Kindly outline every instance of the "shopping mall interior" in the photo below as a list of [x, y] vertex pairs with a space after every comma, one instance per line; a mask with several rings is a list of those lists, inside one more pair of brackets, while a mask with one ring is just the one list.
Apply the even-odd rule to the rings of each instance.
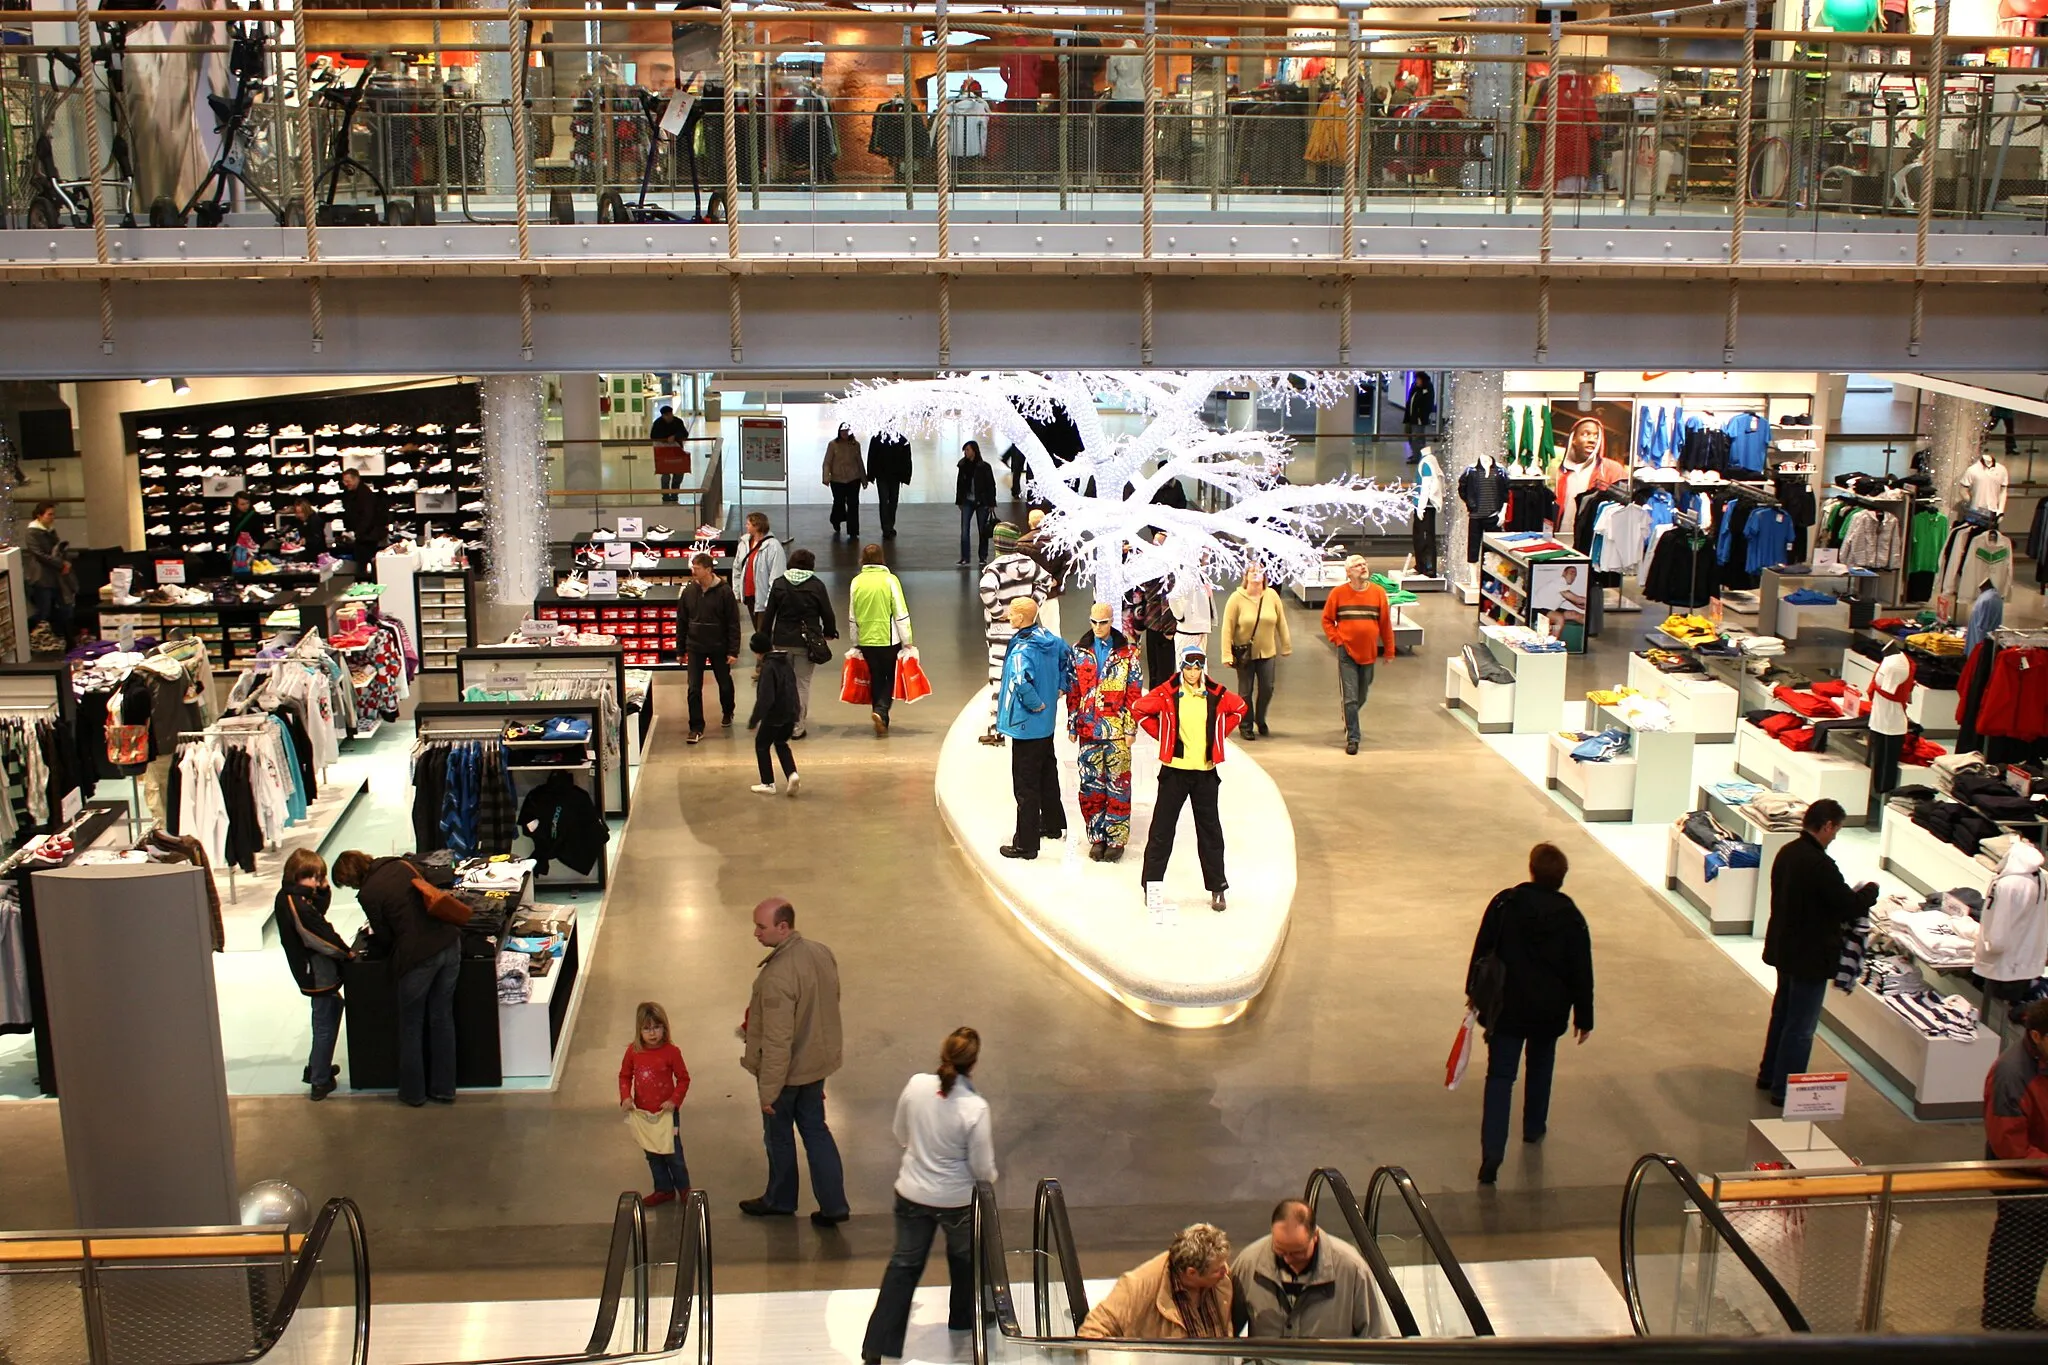
[[[0, 22], [0, 1357], [10, 1361], [657, 1359], [974, 1361], [1072, 1353], [1075, 1338], [1268, 1337], [1261, 1359], [1379, 1361], [1428, 1338], [1497, 1338], [1691, 1356], [1735, 1339], [2003, 1360], [2037, 1348], [2048, 1231], [2048, 1025], [2047, 693], [2027, 690], [2048, 655], [2048, 214], [2042, 13], [2027, 0], [1501, 7], [1121, 4], [399, 10], [29, 4]], [[1318, 1236], [1360, 1249], [1360, 1319], [1339, 1333], [1296, 1326], [1340, 1248], [1232, 1271], [1215, 1331], [1199, 1327], [1216, 1244], [1274, 1259], [1299, 1197]], [[656, 1002], [690, 1075], [674, 1120], [686, 1176], [642, 1121], [643, 1002]], [[965, 1026], [997, 1173], [921, 1115]], [[1503, 1014], [1537, 976], [1557, 984], [1555, 1079], [1526, 1058]], [[919, 1230], [948, 1234], [893, 1339], [881, 1320]], [[1591, 966], [1529, 936], [1569, 932], [1536, 845], [1561, 852]], [[282, 891], [315, 856], [332, 885], [326, 944]], [[794, 1112], [796, 1207], [766, 1170]], [[1781, 946], [1821, 922], [1826, 980]]]

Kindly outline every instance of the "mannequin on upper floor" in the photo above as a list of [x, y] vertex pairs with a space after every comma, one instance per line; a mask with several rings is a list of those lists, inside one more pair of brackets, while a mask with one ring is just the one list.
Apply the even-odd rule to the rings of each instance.
[[2002, 515], [2005, 509], [2010, 478], [2007, 468], [1986, 450], [1966, 468], [1958, 482], [1967, 510], [1996, 516]]

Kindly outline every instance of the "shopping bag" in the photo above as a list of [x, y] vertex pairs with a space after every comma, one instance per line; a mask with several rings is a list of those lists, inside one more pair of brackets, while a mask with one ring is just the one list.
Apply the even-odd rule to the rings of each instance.
[[869, 666], [858, 650], [849, 650], [843, 658], [841, 700], [855, 705], [871, 705], [871, 688]]
[[655, 472], [659, 475], [688, 475], [692, 470], [692, 458], [688, 448], [676, 442], [654, 442], [651, 447]]
[[898, 660], [894, 686], [894, 698], [899, 701], [916, 702], [931, 694], [932, 688], [920, 664], [916, 650], [914, 647], [904, 650]]
[[1468, 1008], [1455, 1038], [1446, 1063], [1445, 1083], [1446, 1089], [1456, 1089], [1464, 1075], [1478, 1040], [1477, 1011]]

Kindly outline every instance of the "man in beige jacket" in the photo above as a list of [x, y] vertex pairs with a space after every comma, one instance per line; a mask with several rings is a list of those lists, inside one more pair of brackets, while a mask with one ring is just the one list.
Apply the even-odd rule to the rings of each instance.
[[764, 1196], [739, 1202], [742, 1213], [759, 1217], [794, 1215], [797, 1205], [796, 1134], [801, 1133], [818, 1208], [810, 1220], [820, 1227], [844, 1223], [849, 1216], [841, 1158], [825, 1117], [824, 1080], [841, 1067], [842, 1054], [838, 969], [831, 949], [798, 933], [790, 901], [776, 896], [762, 901], [753, 912], [754, 937], [771, 952], [759, 966], [741, 1033], [745, 1044], [742, 1064], [757, 1080], [769, 1170]]
[[1233, 1335], [1232, 1310], [1233, 1288], [1229, 1266], [1231, 1250], [1226, 1234], [1212, 1225], [1196, 1223], [1178, 1233], [1167, 1251], [1120, 1276], [1110, 1293], [1093, 1307], [1077, 1332], [1080, 1337], [1136, 1339], [1226, 1338]]

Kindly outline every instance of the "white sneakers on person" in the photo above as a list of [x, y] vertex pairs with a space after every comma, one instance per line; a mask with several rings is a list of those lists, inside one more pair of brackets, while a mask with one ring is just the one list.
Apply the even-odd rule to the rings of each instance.
[[750, 790], [755, 793], [774, 796], [778, 790], [772, 783], [768, 784], [758, 784], [751, 785]]
[[786, 797], [793, 798], [797, 796], [800, 782], [800, 773], [792, 772], [787, 775], [785, 783], [785, 789], [783, 793]]

